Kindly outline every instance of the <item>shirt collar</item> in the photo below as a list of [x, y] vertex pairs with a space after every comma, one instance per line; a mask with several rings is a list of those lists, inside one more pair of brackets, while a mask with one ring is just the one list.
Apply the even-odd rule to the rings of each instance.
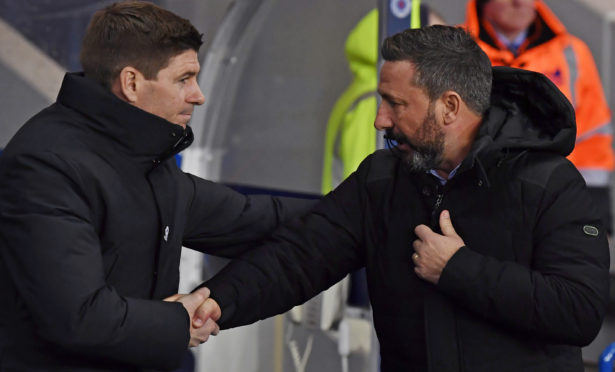
[[496, 29], [494, 28], [498, 40], [510, 50], [515, 53], [521, 45], [526, 39], [528, 34], [528, 30], [526, 29], [521, 32], [513, 41], [509, 39]]
[[449, 174], [448, 179], [443, 177], [439, 174], [438, 174], [436, 170], [434, 169], [429, 170], [429, 173], [433, 175], [440, 181], [441, 185], [447, 184], [446, 183], [447, 181], [454, 177], [454, 176], [461, 165], [461, 163], [460, 162]]

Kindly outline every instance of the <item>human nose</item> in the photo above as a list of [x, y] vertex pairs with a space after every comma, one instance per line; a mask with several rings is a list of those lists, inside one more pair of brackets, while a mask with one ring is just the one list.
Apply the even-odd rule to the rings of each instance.
[[192, 94], [188, 96], [190, 104], [191, 103], [197, 105], [201, 105], [205, 102], [205, 98], [197, 82], [195, 80], [193, 87]]
[[386, 106], [385, 103], [381, 103], [378, 108], [376, 118], [374, 123], [374, 127], [378, 130], [385, 130], [392, 127], [392, 121], [390, 117], [389, 111]]

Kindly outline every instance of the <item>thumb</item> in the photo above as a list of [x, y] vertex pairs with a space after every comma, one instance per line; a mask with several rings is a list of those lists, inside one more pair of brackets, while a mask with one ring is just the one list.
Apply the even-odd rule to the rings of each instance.
[[191, 319], [197, 308], [204, 302], [206, 298], [201, 293], [195, 292], [180, 298], [178, 302], [181, 302], [184, 307], [189, 314]]
[[209, 288], [203, 287], [196, 290], [190, 294], [184, 296], [179, 299], [178, 302], [181, 302], [189, 314], [189, 315], [192, 320], [195, 312], [202, 303], [209, 297], [210, 292]]
[[195, 307], [190, 310], [193, 326], [197, 328], [201, 327], [203, 324], [205, 319], [206, 318], [199, 314], [203, 311], [200, 310], [205, 302], [209, 297], [211, 291], [206, 287], [200, 287], [191, 294], [197, 296], [201, 299], [195, 303]]
[[440, 226], [442, 233], [446, 236], [457, 235], [450, 218], [450, 214], [448, 210], [443, 210], [440, 215], [440, 219], [439, 220]]
[[214, 321], [218, 321], [221, 316], [221, 311], [220, 307], [216, 301], [212, 298], [208, 298], [196, 311], [194, 315], [193, 322], [193, 327], [198, 328], [204, 324], [206, 320], [210, 318]]
[[204, 298], [208, 298], [210, 295], [210, 290], [206, 287], [202, 287], [193, 291], [193, 293], [197, 293], [201, 294]]

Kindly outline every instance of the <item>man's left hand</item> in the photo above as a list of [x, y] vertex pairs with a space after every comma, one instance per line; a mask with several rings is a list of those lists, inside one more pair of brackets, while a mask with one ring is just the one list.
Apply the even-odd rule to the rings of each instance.
[[419, 277], [434, 284], [438, 283], [441, 273], [448, 261], [459, 249], [465, 245], [462, 239], [456, 232], [450, 219], [449, 211], [445, 210], [441, 212], [439, 221], [441, 230], [443, 235], [434, 232], [426, 225], [418, 225], [415, 229], [415, 233], [418, 238], [412, 244], [415, 252], [412, 255], [412, 259], [415, 265], [415, 271]]

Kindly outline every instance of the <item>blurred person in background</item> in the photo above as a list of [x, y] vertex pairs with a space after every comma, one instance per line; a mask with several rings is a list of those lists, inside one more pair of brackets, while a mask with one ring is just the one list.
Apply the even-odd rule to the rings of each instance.
[[549, 77], [571, 102], [575, 110], [577, 128], [575, 149], [568, 157], [582, 174], [591, 193], [595, 200], [609, 235], [613, 233], [610, 190], [610, 179], [615, 163], [612, 145], [612, 136], [611, 115], [591, 52], [583, 41], [569, 33], [564, 26], [542, 0], [471, 0], [467, 3], [466, 22], [465, 26], [488, 56], [494, 66], [507, 66], [525, 69], [542, 73]]

